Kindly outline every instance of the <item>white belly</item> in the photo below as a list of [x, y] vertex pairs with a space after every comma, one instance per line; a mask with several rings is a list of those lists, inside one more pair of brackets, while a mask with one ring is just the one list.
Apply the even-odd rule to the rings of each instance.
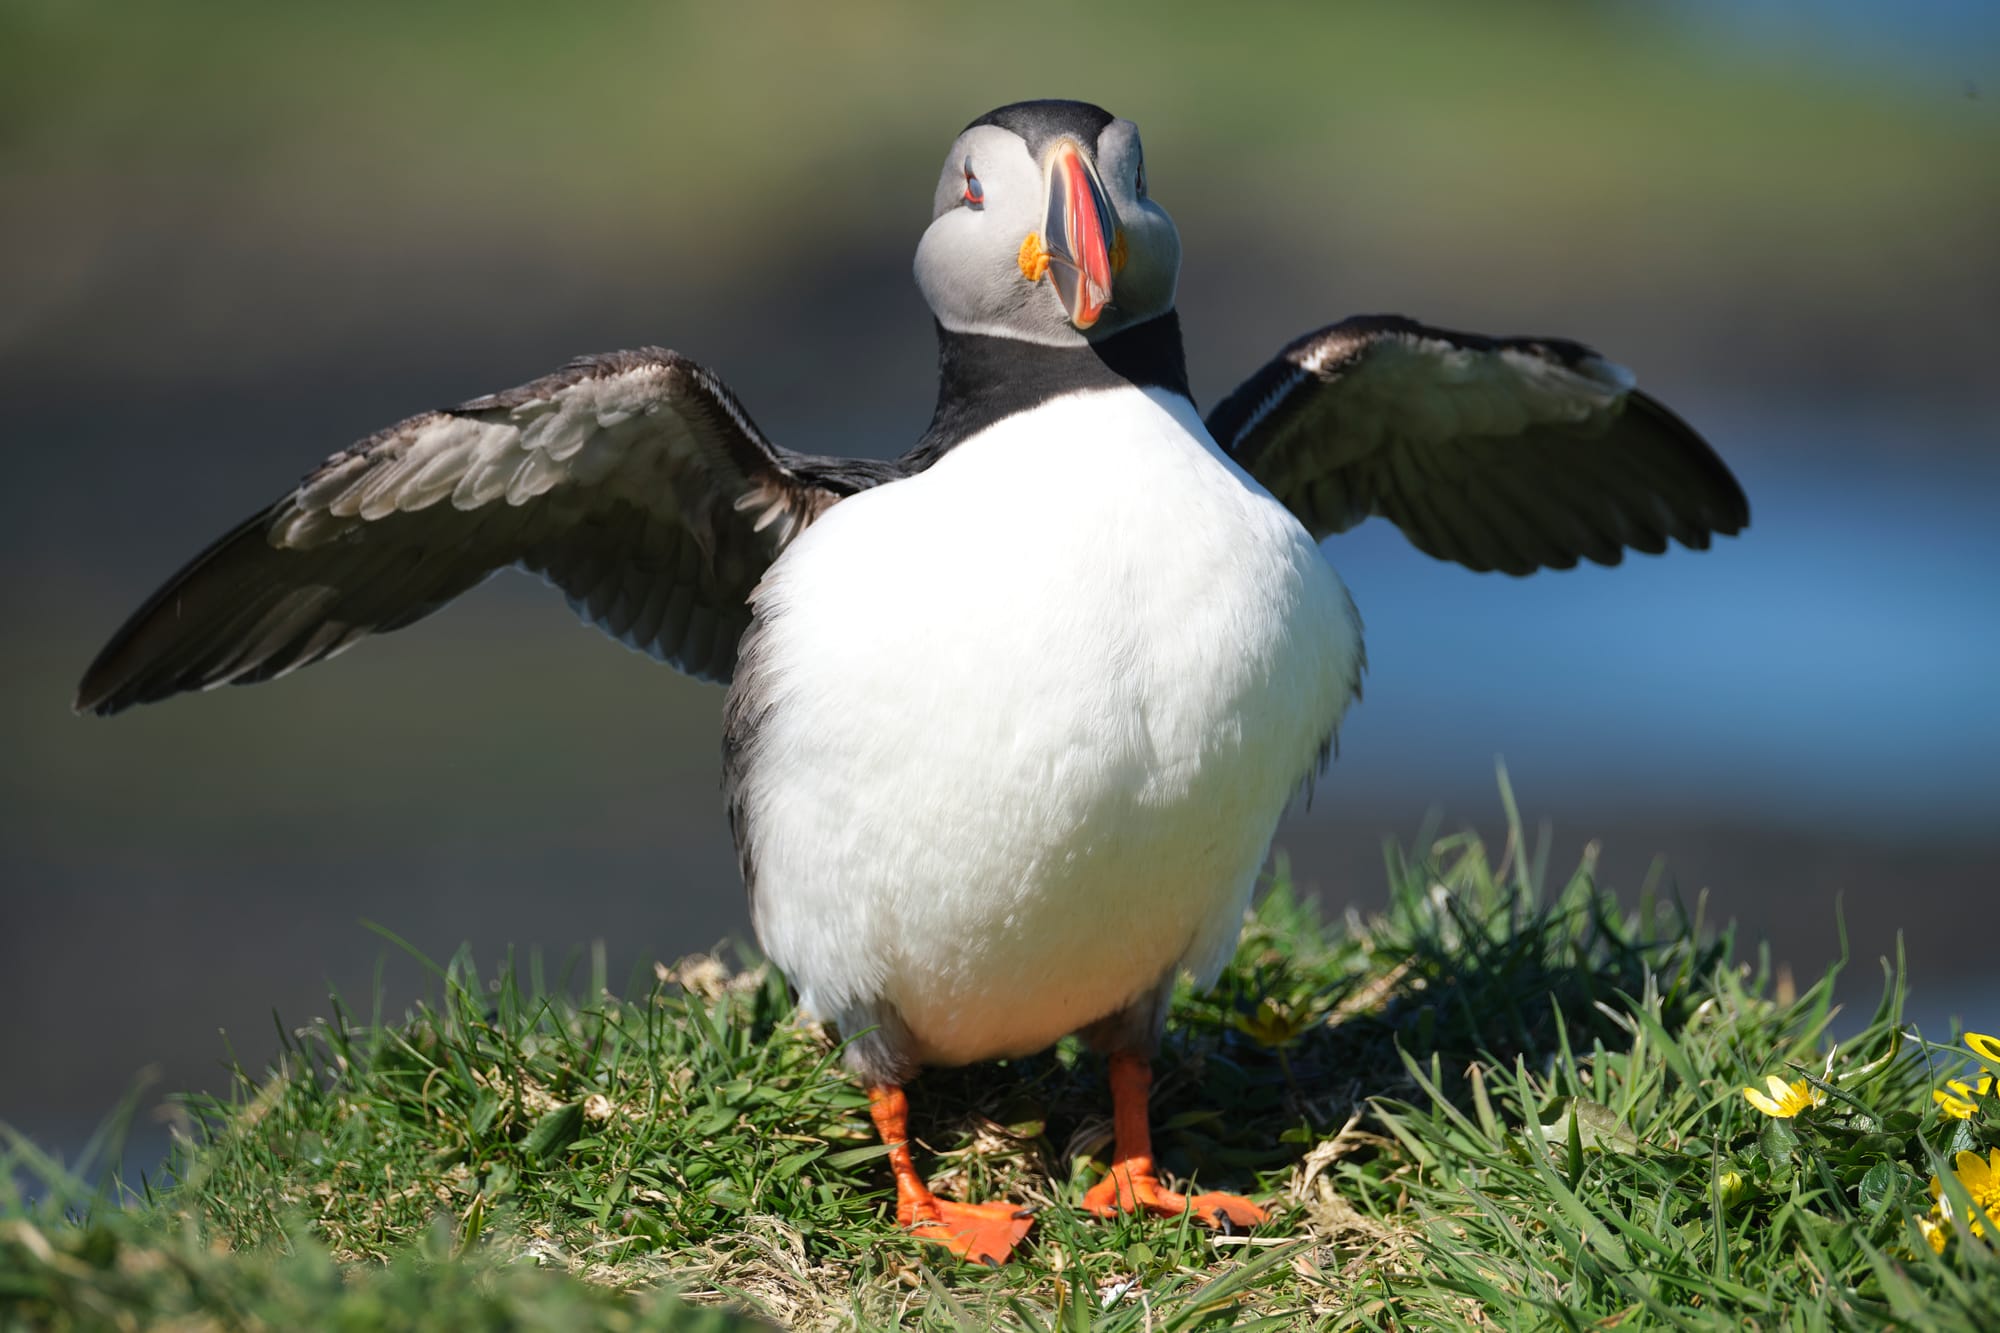
[[755, 595], [762, 628], [756, 768], [743, 800], [756, 863], [755, 918], [761, 943], [817, 1013], [846, 1025], [883, 999], [902, 1015], [925, 1063], [951, 1064], [1033, 1051], [1123, 1007], [1180, 966], [1209, 981], [1227, 957], [1279, 815], [1338, 721], [1359, 677], [1360, 632], [1344, 588], [1294, 517], [1219, 453], [1184, 399], [1135, 388], [1071, 396], [1005, 422], [961, 445], [923, 474], [842, 500], [786, 551]]

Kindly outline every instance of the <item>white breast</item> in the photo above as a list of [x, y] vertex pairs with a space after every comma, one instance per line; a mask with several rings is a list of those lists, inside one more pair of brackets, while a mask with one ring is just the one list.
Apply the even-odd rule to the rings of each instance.
[[899, 1010], [928, 1063], [956, 1063], [1032, 1051], [1124, 1006], [1180, 966], [1209, 981], [1227, 955], [1280, 813], [1337, 723], [1359, 675], [1360, 631], [1345, 591], [1297, 520], [1216, 449], [1185, 399], [1130, 389], [1074, 395], [995, 425], [917, 476], [842, 500], [785, 552], [759, 588], [761, 722], [743, 803], [755, 857], [759, 940], [816, 1012], [847, 1025], [881, 999]]

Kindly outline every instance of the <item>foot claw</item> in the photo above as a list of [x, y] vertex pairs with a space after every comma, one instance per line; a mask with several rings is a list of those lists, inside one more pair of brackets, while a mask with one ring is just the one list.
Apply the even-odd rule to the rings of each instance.
[[1246, 1231], [1267, 1219], [1265, 1210], [1245, 1197], [1222, 1193], [1206, 1193], [1190, 1198], [1165, 1189], [1150, 1172], [1136, 1172], [1125, 1166], [1117, 1166], [1084, 1195], [1085, 1208], [1100, 1218], [1110, 1218], [1121, 1212], [1143, 1211], [1162, 1217], [1177, 1217], [1192, 1212], [1200, 1222], [1232, 1235]]
[[1246, 1233], [1252, 1228], [1268, 1219], [1268, 1211], [1243, 1196], [1217, 1192], [1198, 1195], [1188, 1202], [1201, 1220], [1230, 1234]]

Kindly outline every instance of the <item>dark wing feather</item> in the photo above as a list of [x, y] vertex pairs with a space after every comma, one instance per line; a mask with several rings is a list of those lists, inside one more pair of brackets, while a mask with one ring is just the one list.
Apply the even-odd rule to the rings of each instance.
[[407, 419], [331, 457], [289, 494], [219, 539], [159, 589], [117, 632], [83, 676], [75, 707], [105, 714], [188, 690], [266, 680], [334, 655], [366, 635], [398, 629], [428, 615], [501, 568], [515, 565], [546, 576], [582, 615], [614, 636], [701, 678], [728, 680], [749, 614], [746, 597], [778, 551], [837, 498], [899, 475], [888, 465], [794, 454], [771, 445], [716, 376], [674, 352], [648, 349], [587, 358], [516, 389]]
[[1294, 341], [1213, 409], [1206, 421], [1213, 437], [1319, 537], [1351, 528], [1373, 513], [1390, 519], [1424, 552], [1480, 570], [1520, 574], [1574, 566], [1580, 558], [1615, 565], [1626, 548], [1659, 554], [1672, 541], [1703, 550], [1715, 534], [1733, 535], [1749, 524], [1747, 499], [1726, 466], [1698, 434], [1660, 403], [1635, 389], [1630, 374], [1575, 341], [1533, 338], [1494, 338], [1428, 327], [1397, 316], [1362, 316], [1343, 321]]

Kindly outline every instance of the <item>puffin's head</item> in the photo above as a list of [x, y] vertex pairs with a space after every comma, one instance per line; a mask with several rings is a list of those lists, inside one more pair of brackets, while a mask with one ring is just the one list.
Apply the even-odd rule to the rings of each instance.
[[1170, 216], [1148, 197], [1138, 127], [1085, 102], [1051, 100], [1016, 103], [983, 115], [958, 136], [946, 158], [935, 197], [934, 216], [918, 247], [914, 269], [920, 287], [938, 320], [950, 330], [1015, 338], [1050, 345], [1084, 345], [1172, 310], [1181, 250]]

